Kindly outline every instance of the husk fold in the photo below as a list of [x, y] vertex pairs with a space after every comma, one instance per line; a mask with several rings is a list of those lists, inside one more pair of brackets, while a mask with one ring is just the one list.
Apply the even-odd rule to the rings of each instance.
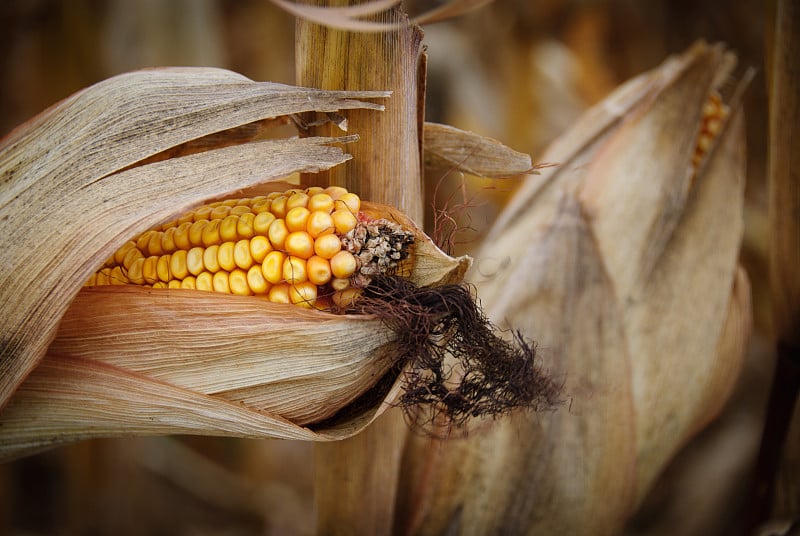
[[682, 55], [669, 59], [656, 69], [629, 82], [583, 116], [573, 128], [553, 143], [541, 159], [559, 164], [529, 178], [493, 227], [467, 278], [475, 284], [490, 317], [537, 340], [545, 365], [564, 380], [570, 410], [546, 414], [521, 414], [464, 440], [444, 443], [413, 438], [407, 447], [402, 474], [409, 475], [400, 496], [420, 498], [401, 505], [396, 521], [401, 532], [423, 534], [545, 533], [550, 534], [616, 534], [678, 449], [720, 410], [740, 369], [751, 320], [748, 279], [737, 263], [741, 238], [744, 176], [742, 116], [735, 104], [705, 162], [695, 170], [690, 162], [706, 97], [729, 75], [732, 58], [722, 47], [698, 44]]
[[[313, 432], [301, 424], [324, 419], [375, 384], [385, 366], [391, 335], [370, 318], [341, 317], [207, 293], [176, 292], [154, 293], [146, 289], [80, 289], [83, 283], [125, 240], [198, 204], [298, 172], [313, 173], [349, 159], [333, 142], [353, 143], [357, 137], [265, 140], [248, 141], [243, 125], [302, 112], [331, 112], [355, 107], [381, 111], [382, 105], [358, 99], [387, 97], [383, 91], [337, 92], [253, 82], [240, 75], [217, 69], [161, 69], [124, 74], [97, 84], [61, 102], [11, 133], [0, 147], [0, 171], [4, 182], [0, 197], [0, 215], [4, 229], [5, 262], [0, 267], [4, 316], [0, 324], [0, 391], [4, 408], [0, 414], [0, 459], [16, 456], [67, 441], [108, 435], [190, 433], [285, 437], [320, 440], [340, 438], [358, 431], [383, 410], [382, 400], [399, 389], [397, 382], [385, 384], [367, 409], [340, 422], [330, 421], [327, 430]], [[418, 235], [413, 271], [418, 284], [458, 281], [470, 261], [447, 257], [405, 217], [385, 207], [372, 207], [399, 220]], [[247, 391], [263, 380], [275, 387], [268, 393]], [[190, 361], [197, 367], [191, 373], [180, 367]], [[48, 352], [63, 317], [58, 337]]]

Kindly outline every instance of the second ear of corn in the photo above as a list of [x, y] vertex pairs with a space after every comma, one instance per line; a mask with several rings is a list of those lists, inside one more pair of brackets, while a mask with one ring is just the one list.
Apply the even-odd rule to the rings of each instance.
[[[132, 284], [158, 288], [184, 288], [263, 297], [272, 302], [293, 304], [324, 309], [332, 305], [345, 306], [352, 302], [366, 283], [359, 272], [367, 259], [370, 264], [393, 267], [406, 256], [405, 247], [411, 240], [410, 235], [392, 227], [388, 232], [400, 233], [401, 238], [385, 259], [377, 258], [385, 253], [368, 253], [360, 254], [366, 229], [369, 223], [360, 214], [360, 197], [340, 187], [311, 187], [249, 198], [225, 200], [206, 205], [149, 231], [126, 243], [86, 282], [87, 286]], [[386, 221], [379, 232], [373, 229], [376, 237], [393, 225]]]

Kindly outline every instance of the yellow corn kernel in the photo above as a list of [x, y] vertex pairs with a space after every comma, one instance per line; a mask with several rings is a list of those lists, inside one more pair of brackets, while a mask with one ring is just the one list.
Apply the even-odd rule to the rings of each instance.
[[186, 262], [188, 271], [194, 276], [197, 276], [205, 270], [204, 256], [205, 252], [204, 248], [200, 247], [194, 247], [187, 251], [187, 257]]
[[196, 289], [196, 278], [193, 276], [186, 276], [181, 282], [181, 288], [188, 289]]
[[357, 195], [347, 192], [349, 193], [344, 194], [335, 201], [335, 209], [345, 209], [350, 211], [351, 213], [356, 214], [360, 211], [360, 199]]
[[290, 300], [293, 304], [300, 305], [310, 308], [313, 307], [317, 297], [317, 287], [310, 282], [306, 281], [306, 282], [295, 284], [289, 286], [289, 296]]
[[[268, 231], [271, 226], [276, 220], [276, 216], [269, 212], [263, 212], [255, 215], [253, 222], [253, 226], [254, 234], [261, 235], [267, 235]], [[244, 236], [241, 238], [245, 238]]]
[[148, 249], [148, 245], [153, 234], [158, 232], [153, 230], [148, 230], [141, 235], [137, 238], [136, 243], [137, 248], [141, 251], [147, 256], [149, 256]]
[[311, 213], [306, 207], [293, 207], [286, 213], [285, 221], [287, 228], [290, 232], [301, 231], [305, 231]]
[[183, 222], [179, 224], [173, 236], [174, 241], [177, 249], [190, 249], [192, 245], [189, 238], [189, 230], [192, 225], [191, 221], [187, 222]]
[[111, 269], [106, 267], [97, 272], [96, 283], [98, 285], [107, 285], [111, 284], [110, 279], [110, 275]]
[[332, 234], [335, 230], [334, 220], [328, 212], [318, 210], [311, 213], [307, 223], [306, 230], [314, 239], [323, 234]]
[[250, 206], [246, 204], [237, 205], [230, 208], [229, 216], [227, 217], [234, 216], [240, 216], [247, 213], [252, 212]]
[[115, 263], [119, 265], [123, 264], [126, 256], [130, 251], [138, 251], [136, 245], [135, 241], [128, 241], [120, 248], [114, 253], [113, 258]]
[[161, 232], [161, 248], [164, 253], [170, 254], [176, 251], [177, 247], [174, 240], [174, 236], [177, 229], [176, 227], [171, 227]]
[[150, 256], [145, 259], [142, 267], [142, 271], [145, 282], [149, 284], [154, 284], [158, 279], [157, 268], [158, 256]]
[[314, 250], [316, 255], [326, 259], [330, 259], [341, 250], [342, 245], [339, 237], [333, 234], [324, 234], [317, 237], [314, 244]]
[[284, 219], [275, 219], [269, 227], [268, 233], [268, 237], [274, 249], [282, 250], [284, 247], [285, 240], [289, 232]]
[[181, 288], [181, 280], [177, 279], [171, 279], [167, 284], [168, 288]]
[[197, 275], [195, 284], [197, 289], [199, 290], [214, 291], [213, 279], [213, 275], [209, 272], [202, 272]]
[[168, 288], [168, 284], [164, 282], [160, 281], [155, 281], [157, 282], [153, 283], [152, 288], [157, 288], [161, 289], [164, 288]]
[[257, 214], [263, 212], [269, 212], [271, 207], [271, 200], [264, 198], [253, 203], [251, 209], [253, 213]]
[[323, 285], [329, 282], [332, 277], [332, 273], [329, 261], [319, 256], [315, 255], [307, 260], [306, 264], [307, 276], [309, 281], [316, 285]]
[[144, 256], [138, 248], [134, 247], [128, 250], [123, 259], [122, 262], [123, 267], [127, 270], [129, 270], [133, 262], [137, 259], [144, 259]]
[[189, 223], [191, 224], [194, 220], [194, 212], [190, 212], [183, 215], [177, 219], [177, 223], [179, 227], [185, 223]]
[[241, 269], [235, 269], [230, 272], [228, 280], [230, 290], [232, 294], [246, 296], [253, 295], [253, 292], [248, 283], [247, 273]]
[[231, 291], [229, 281], [229, 276], [228, 272], [224, 271], [219, 271], [214, 274], [212, 278], [212, 287], [215, 292], [226, 293], [230, 293]]
[[292, 256], [288, 256], [284, 261], [282, 271], [283, 280], [290, 284], [295, 284], [303, 282], [307, 280], [306, 260]]
[[329, 214], [333, 211], [334, 205], [334, 201], [331, 196], [325, 193], [317, 193], [309, 198], [308, 204], [307, 206], [308, 210], [312, 212], [321, 211]]
[[158, 258], [156, 265], [156, 269], [157, 275], [160, 280], [164, 282], [169, 282], [170, 278], [170, 255], [163, 255]]
[[275, 217], [280, 219], [284, 218], [287, 210], [286, 204], [288, 200], [288, 197], [284, 195], [280, 195], [271, 201], [270, 211]]
[[221, 220], [217, 219], [209, 221], [204, 227], [202, 234], [202, 245], [206, 247], [221, 244], [222, 242], [219, 231]]
[[219, 231], [220, 239], [224, 242], [237, 240], [239, 237], [237, 233], [237, 228], [239, 219], [239, 215], [229, 215], [220, 222]]
[[161, 246], [161, 238], [162, 232], [155, 231], [150, 234], [150, 238], [147, 245], [147, 251], [150, 256], [163, 254], [164, 252]]
[[202, 261], [203, 269], [208, 271], [212, 273], [215, 273], [221, 269], [220, 263], [218, 259], [220, 246], [216, 245], [206, 248], [203, 252]]
[[210, 214], [213, 209], [213, 207], [207, 205], [205, 206], [201, 206], [194, 210], [194, 216], [193, 221], [196, 222], [202, 220], [208, 220]]
[[282, 252], [277, 250], [273, 250], [266, 255], [262, 265], [262, 272], [264, 277], [269, 283], [276, 284], [280, 283], [283, 278], [283, 265], [286, 255]]
[[234, 261], [237, 267], [243, 270], [248, 270], [253, 264], [254, 260], [250, 250], [250, 241], [245, 239], [235, 242], [233, 251]]
[[97, 271], [90, 276], [84, 284], [84, 286], [93, 286], [97, 285]]
[[273, 250], [273, 249], [267, 237], [263, 236], [256, 236], [249, 240], [250, 253], [255, 263], [261, 263], [269, 252]]
[[254, 226], [255, 214], [249, 213], [243, 215], [239, 217], [237, 224], [237, 233], [238, 237], [243, 238], [252, 238], [255, 234]]
[[127, 271], [128, 277], [131, 282], [135, 284], [142, 285], [146, 283], [144, 277], [143, 270], [145, 259], [142, 255], [132, 262]]
[[214, 208], [211, 212], [209, 216], [209, 220], [222, 220], [230, 214], [230, 207], [225, 205], [221, 205]]
[[307, 207], [309, 197], [306, 193], [302, 192], [297, 192], [288, 197], [286, 204], [286, 214], [288, 217], [288, 213], [291, 209], [300, 207], [303, 208]]
[[271, 285], [266, 280], [263, 275], [261, 266], [256, 264], [251, 267], [247, 272], [246, 276], [248, 285], [253, 292], [253, 293], [258, 295], [267, 293]]
[[128, 278], [125, 276], [120, 266], [114, 266], [111, 270], [109, 274], [110, 283], [113, 285], [123, 285], [129, 282]]
[[310, 187], [306, 188], [305, 193], [310, 196], [308, 197], [312, 197], [315, 195], [322, 193], [324, 193], [324, 188], [316, 186], [312, 186], [314, 187]]
[[178, 250], [170, 256], [170, 272], [173, 276], [173, 277], [181, 280], [185, 278], [190, 274], [187, 265], [187, 256], [188, 252], [185, 250]]
[[332, 216], [337, 234], [344, 235], [355, 227], [357, 223], [356, 217], [347, 209], [334, 210]]
[[357, 267], [357, 262], [353, 254], [347, 251], [340, 251], [330, 259], [331, 270], [334, 277], [341, 279], [345, 279], [350, 277], [354, 274]]
[[325, 189], [325, 193], [327, 193], [334, 201], [340, 198], [344, 194], [348, 193], [347, 189], [337, 186], [330, 186]]
[[268, 294], [268, 298], [270, 302], [277, 303], [291, 303], [289, 295], [289, 285], [286, 283], [280, 283], [282, 284], [277, 284], [271, 287]]
[[304, 259], [307, 259], [314, 255], [314, 248], [315, 240], [305, 231], [299, 231], [297, 232], [292, 232], [287, 235], [284, 244], [284, 248], [288, 254], [297, 257]]
[[227, 242], [219, 246], [217, 256], [217, 260], [221, 269], [229, 272], [236, 268], [236, 265], [234, 255], [234, 250], [235, 244], [231, 242]]
[[204, 227], [208, 222], [208, 220], [203, 219], [195, 221], [190, 227], [189, 230], [189, 241], [192, 246], [203, 246], [202, 236]]

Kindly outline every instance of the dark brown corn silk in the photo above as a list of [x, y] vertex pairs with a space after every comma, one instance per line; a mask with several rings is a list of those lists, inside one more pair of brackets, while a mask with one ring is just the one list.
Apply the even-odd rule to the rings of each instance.
[[433, 288], [417, 286], [405, 278], [393, 275], [379, 275], [374, 277], [358, 300], [343, 312], [375, 315], [397, 334], [396, 366], [402, 368], [408, 365], [405, 375], [405, 388], [398, 404], [416, 429], [434, 434], [434, 429], [464, 430], [470, 419], [485, 417], [496, 418], [518, 408], [541, 410], [554, 409], [560, 402], [561, 385], [549, 377], [536, 361], [535, 345], [514, 331], [511, 342], [499, 336], [496, 329], [486, 317], [467, 286], [462, 284], [451, 284]]

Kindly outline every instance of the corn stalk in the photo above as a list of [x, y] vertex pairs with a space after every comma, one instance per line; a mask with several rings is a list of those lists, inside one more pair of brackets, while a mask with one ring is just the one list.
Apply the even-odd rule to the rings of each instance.
[[[379, 116], [347, 112], [343, 114], [350, 129], [358, 131], [361, 137], [353, 149], [354, 158], [347, 164], [329, 172], [329, 183], [346, 187], [361, 194], [402, 208], [416, 221], [421, 222], [422, 215], [420, 142], [422, 137], [422, 99], [424, 87], [424, 58], [421, 54], [421, 32], [397, 9], [382, 15], [379, 22], [402, 25], [398, 30], [376, 34], [359, 33], [333, 29], [300, 19], [297, 26], [296, 48], [297, 84], [330, 89], [357, 88], [391, 90], [385, 112]], [[400, 411], [392, 411], [363, 433], [349, 440], [315, 447], [315, 489], [319, 531], [328, 534], [356, 531], [360, 534], [387, 534], [394, 514], [400, 457], [406, 431]], [[309, 128], [309, 135], [322, 135], [331, 127]], [[341, 1], [338, 5], [355, 4]]]

